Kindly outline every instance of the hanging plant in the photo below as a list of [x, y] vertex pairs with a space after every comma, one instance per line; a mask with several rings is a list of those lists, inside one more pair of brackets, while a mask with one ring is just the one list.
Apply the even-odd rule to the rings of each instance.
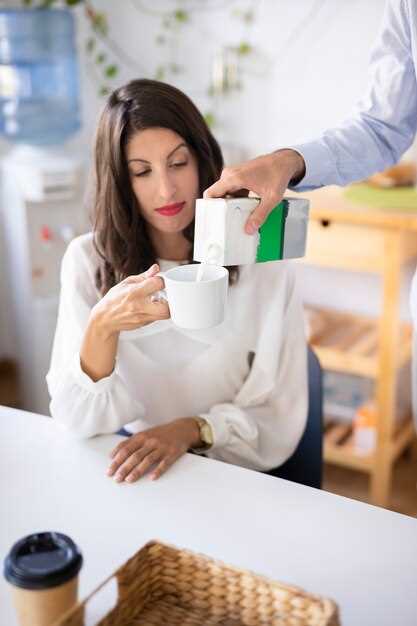
[[[90, 62], [89, 67], [95, 81], [98, 85], [99, 96], [107, 96], [113, 89], [122, 67], [131, 69], [135, 76], [148, 76], [149, 72], [140, 67], [138, 61], [127, 54], [121, 45], [111, 37], [108, 19], [106, 13], [95, 8], [91, 0], [19, 0], [22, 7], [44, 9], [56, 6], [71, 8], [83, 6], [85, 15], [90, 27], [90, 32], [85, 43], [86, 54]], [[154, 76], [157, 80], [175, 80], [175, 76], [185, 72], [185, 68], [175, 59], [175, 53], [180, 49], [180, 40], [184, 28], [192, 24], [192, 17], [196, 13], [218, 8], [217, 4], [201, 3], [201, 0], [189, 2], [186, 9], [181, 6], [164, 8], [162, 2], [146, 4], [144, 0], [132, 0], [132, 7], [143, 14], [157, 17], [160, 21], [159, 30], [155, 37], [155, 44], [161, 48], [166, 48], [167, 52], [157, 65]], [[240, 89], [242, 85], [235, 75], [239, 65], [229, 60], [230, 68], [225, 67], [226, 77], [221, 85], [212, 82], [205, 92], [210, 95], [225, 93]], [[236, 59], [248, 57], [254, 50], [246, 36], [238, 45], [231, 46], [223, 45], [220, 50], [227, 50], [235, 55]], [[255, 20], [255, 9], [242, 9], [233, 7], [232, 15], [248, 28]], [[215, 116], [209, 111], [207, 118], [210, 125], [215, 125]], [[237, 0], [226, 0], [222, 6], [234, 5]], [[0, 7], [12, 3], [5, 0], [0, 0]]]

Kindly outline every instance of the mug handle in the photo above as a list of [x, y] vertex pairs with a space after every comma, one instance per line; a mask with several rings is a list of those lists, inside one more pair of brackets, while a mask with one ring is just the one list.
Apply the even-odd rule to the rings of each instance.
[[[168, 302], [168, 299], [166, 289], [163, 289], [156, 292], [150, 297], [151, 302]], [[165, 277], [165, 273], [163, 272], [159, 272], [154, 276], [160, 277], [164, 279]]]

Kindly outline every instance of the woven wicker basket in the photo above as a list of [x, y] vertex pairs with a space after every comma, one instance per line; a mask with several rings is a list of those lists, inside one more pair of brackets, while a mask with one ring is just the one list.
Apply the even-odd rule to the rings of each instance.
[[[333, 601], [307, 593], [298, 588], [277, 583], [249, 572], [224, 565], [207, 557], [157, 542], [150, 542], [115, 572], [118, 588], [118, 603], [96, 626], [339, 626], [337, 607]], [[84, 611], [97, 591], [65, 615], [55, 626], [80, 626], [83, 622]], [[111, 577], [99, 589], [109, 581]]]

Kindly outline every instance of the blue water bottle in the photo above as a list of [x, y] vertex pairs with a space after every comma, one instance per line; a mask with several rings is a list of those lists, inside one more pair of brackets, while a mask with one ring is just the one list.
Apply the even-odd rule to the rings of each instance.
[[68, 9], [0, 9], [0, 134], [11, 142], [35, 145], [53, 145], [63, 142], [80, 129], [78, 69], [76, 56], [73, 15]]

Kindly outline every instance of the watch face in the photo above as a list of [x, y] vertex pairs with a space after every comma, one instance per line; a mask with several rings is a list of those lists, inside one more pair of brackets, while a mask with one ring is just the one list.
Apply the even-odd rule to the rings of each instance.
[[203, 427], [202, 426], [201, 433], [202, 441], [207, 444], [210, 445], [213, 443], [212, 432], [210, 425], [206, 423]]

